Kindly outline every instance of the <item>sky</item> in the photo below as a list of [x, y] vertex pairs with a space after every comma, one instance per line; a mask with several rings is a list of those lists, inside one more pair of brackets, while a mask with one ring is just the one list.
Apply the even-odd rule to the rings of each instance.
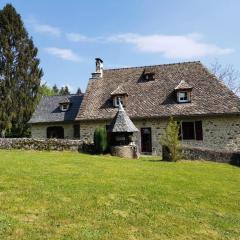
[[60, 87], [64, 85], [68, 85], [73, 94], [79, 86], [84, 92], [91, 74], [95, 69], [95, 57], [103, 58], [105, 68], [112, 68], [142, 66], [199, 60], [208, 67], [216, 61], [224, 65], [232, 64], [236, 70], [240, 70], [240, 16], [239, 12], [240, 6], [240, 0], [203, 0], [199, 1], [185, 0], [105, 0], [98, 1], [90, 0], [83, 1], [75, 0], [37, 0], [0, 0], [0, 8], [2, 9], [6, 3], [11, 3], [21, 16], [25, 26], [39, 51], [38, 55], [44, 74], [42, 81], [53, 87], [54, 83]]

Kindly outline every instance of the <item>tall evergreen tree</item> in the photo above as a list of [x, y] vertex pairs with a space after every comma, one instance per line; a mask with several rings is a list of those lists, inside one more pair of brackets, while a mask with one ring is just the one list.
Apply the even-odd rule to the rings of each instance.
[[32, 39], [28, 35], [20, 16], [11, 4], [7, 4], [0, 12], [0, 89], [0, 94], [1, 98], [0, 105], [0, 128], [2, 135], [8, 130], [13, 136], [23, 136], [27, 129], [28, 128], [27, 123], [33, 113], [38, 97], [38, 93], [40, 85], [40, 80], [43, 74], [42, 70], [39, 66], [40, 61], [37, 57], [38, 50], [34, 45]]
[[81, 88], [78, 88], [76, 93], [77, 95], [81, 95], [82, 93]]
[[70, 93], [68, 86], [65, 86], [61, 88], [59, 92], [59, 95], [69, 95]]
[[54, 95], [58, 95], [59, 94], [59, 90], [56, 84], [52, 87], [52, 88]]

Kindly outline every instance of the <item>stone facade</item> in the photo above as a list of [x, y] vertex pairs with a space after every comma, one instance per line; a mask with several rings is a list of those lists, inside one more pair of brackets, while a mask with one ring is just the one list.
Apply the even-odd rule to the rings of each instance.
[[81, 140], [86, 142], [93, 143], [94, 132], [96, 128], [100, 127], [104, 127], [109, 124], [110, 124], [110, 121], [88, 121], [86, 122], [80, 122], [80, 138]]
[[[240, 150], [240, 116], [224, 117], [217, 116], [215, 117], [208, 117], [194, 118], [190, 119], [188, 118], [180, 120], [202, 120], [203, 140], [183, 140], [182, 143], [184, 146], [199, 147], [207, 148], [217, 150], [222, 149], [235, 151]], [[160, 155], [162, 150], [160, 143], [161, 138], [164, 134], [167, 124], [167, 119], [147, 119], [145, 120], [133, 120], [133, 122], [138, 129], [141, 130], [141, 128], [151, 128], [152, 138], [152, 155]], [[93, 138], [94, 132], [97, 127], [103, 127], [110, 124], [110, 120], [108, 121], [84, 121], [80, 122], [80, 140], [87, 142], [93, 142]], [[71, 124], [34, 124], [32, 127], [32, 136], [35, 138], [46, 138], [47, 131], [47, 127], [52, 126], [60, 126], [64, 127], [64, 138], [73, 139], [73, 123]], [[141, 133], [140, 131], [134, 134], [134, 139], [141, 153]]]
[[236, 151], [240, 150], [240, 116], [237, 116], [233, 117], [211, 117], [201, 118], [202, 122], [203, 132], [203, 141], [186, 141], [188, 140], [183, 141], [183, 145], [196, 147], [200, 147], [212, 149], [217, 150], [227, 150]]
[[73, 125], [75, 124], [59, 123], [54, 123], [52, 124], [33, 124], [31, 128], [32, 136], [32, 137], [37, 138], [47, 138], [47, 129], [48, 127], [59, 126], [64, 128], [64, 138], [69, 139], [73, 139]]
[[[183, 140], [182, 143], [184, 146], [201, 147], [218, 150], [218, 149], [233, 150], [235, 151], [240, 150], [240, 116], [228, 117], [219, 117], [206, 117], [194, 118], [190, 119], [188, 118], [180, 120], [202, 120], [203, 136], [203, 140]], [[164, 135], [167, 124], [167, 119], [147, 119], [145, 120], [133, 120], [133, 122], [138, 129], [145, 128], [151, 128], [152, 136], [152, 155], [160, 155], [162, 150], [160, 143], [161, 137]], [[94, 130], [98, 127], [103, 127], [110, 123], [110, 121], [90, 121], [86, 122], [80, 122], [80, 139], [89, 142], [93, 142], [93, 138]], [[139, 131], [134, 137], [137, 145], [141, 153], [141, 132]]]

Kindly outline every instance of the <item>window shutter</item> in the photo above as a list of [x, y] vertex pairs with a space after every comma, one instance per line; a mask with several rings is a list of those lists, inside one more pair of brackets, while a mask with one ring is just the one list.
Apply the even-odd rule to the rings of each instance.
[[195, 124], [195, 130], [196, 136], [196, 140], [203, 140], [203, 136], [202, 125], [202, 121], [196, 121]]

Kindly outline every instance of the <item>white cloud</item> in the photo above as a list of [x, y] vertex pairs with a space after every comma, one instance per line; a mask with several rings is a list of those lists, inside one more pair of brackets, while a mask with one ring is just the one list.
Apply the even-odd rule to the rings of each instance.
[[61, 32], [59, 28], [55, 27], [45, 24], [41, 24], [35, 23], [34, 25], [33, 23], [33, 28], [36, 32], [40, 33], [44, 33], [56, 36], [60, 36], [61, 34]]
[[59, 58], [66, 60], [73, 61], [77, 61], [75, 62], [81, 61], [81, 58], [70, 49], [57, 48], [55, 47], [51, 47], [49, 48], [45, 48], [45, 51], [50, 54], [53, 55], [57, 56]]
[[66, 36], [69, 41], [76, 42], [94, 42], [98, 39], [88, 37], [84, 35], [77, 33], [67, 33]]
[[38, 23], [38, 21], [33, 17], [31, 17], [25, 20], [32, 28], [35, 32], [40, 33], [47, 34], [59, 37], [61, 34], [61, 30], [57, 27], [52, 26], [48, 24], [42, 24]]
[[153, 53], [159, 53], [163, 55], [168, 58], [187, 58], [202, 57], [212, 55], [214, 56], [228, 54], [233, 52], [234, 50], [230, 48], [220, 48], [213, 44], [209, 44], [202, 41], [202, 36], [196, 33], [188, 35], [142, 35], [130, 33], [114, 35], [105, 38], [109, 42], [125, 43], [132, 44], [136, 47], [136, 49], [142, 52]]

